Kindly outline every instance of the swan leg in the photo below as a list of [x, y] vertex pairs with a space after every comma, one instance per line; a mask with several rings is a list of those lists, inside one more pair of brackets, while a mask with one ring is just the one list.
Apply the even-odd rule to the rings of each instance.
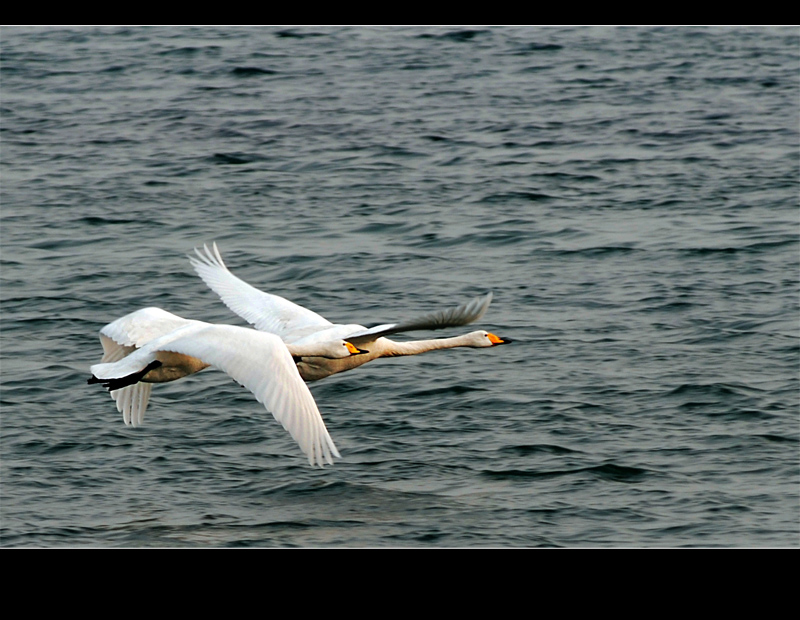
[[127, 386], [138, 383], [146, 374], [152, 370], [161, 366], [163, 364], [158, 359], [151, 362], [142, 370], [120, 378], [106, 379], [98, 378], [93, 375], [87, 382], [88, 384], [100, 383], [110, 391], [108, 392], [121, 389]]

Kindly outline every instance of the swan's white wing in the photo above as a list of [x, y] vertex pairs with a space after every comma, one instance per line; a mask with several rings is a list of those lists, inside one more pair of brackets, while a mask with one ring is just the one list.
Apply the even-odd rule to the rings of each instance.
[[290, 353], [279, 337], [273, 334], [236, 326], [214, 325], [193, 321], [188, 325], [149, 343], [115, 363], [97, 364], [91, 367], [93, 376], [101, 379], [120, 378], [140, 371], [155, 359], [158, 351], [176, 352], [195, 357], [222, 370], [253, 393], [259, 402], [265, 406], [297, 442], [313, 466], [333, 463], [332, 456], [341, 456], [330, 437], [310, 391], [300, 376]]
[[157, 307], [150, 307], [135, 311], [118, 319], [102, 328], [100, 332], [105, 354], [103, 361], [114, 361], [105, 359], [114, 348], [103, 337], [109, 338], [118, 344], [127, 347], [140, 347], [149, 342], [172, 332], [192, 322]]
[[101, 362], [114, 362], [128, 355], [135, 350], [136, 346], [121, 344], [101, 332], [100, 331], [100, 338], [104, 353]]
[[327, 430], [310, 391], [300, 376], [290, 353], [279, 337], [272, 334], [229, 325], [210, 325], [201, 330], [177, 339], [164, 347], [168, 350], [196, 357], [222, 370], [251, 391], [255, 396], [275, 417], [298, 443], [312, 465], [333, 464], [332, 456], [340, 456]]
[[118, 390], [114, 390], [110, 392], [111, 397], [115, 400], [118, 411], [122, 413], [125, 424], [136, 427], [142, 424], [145, 411], [149, 402], [153, 383], [148, 383], [141, 382], [128, 386]]
[[205, 244], [202, 252], [195, 248], [197, 257], [190, 256], [190, 261], [198, 274], [232, 311], [260, 330], [278, 335], [287, 343], [296, 339], [298, 334], [307, 334], [311, 331], [331, 326], [330, 322], [314, 312], [276, 295], [265, 293], [251, 286], [231, 273], [225, 265], [214, 242], [210, 250]]
[[492, 300], [492, 294], [490, 291], [487, 295], [475, 298], [457, 307], [432, 313], [410, 320], [395, 324], [384, 324], [361, 331], [355, 332], [341, 337], [359, 347], [387, 335], [403, 332], [423, 330], [433, 330], [466, 325], [479, 319], [484, 315]]

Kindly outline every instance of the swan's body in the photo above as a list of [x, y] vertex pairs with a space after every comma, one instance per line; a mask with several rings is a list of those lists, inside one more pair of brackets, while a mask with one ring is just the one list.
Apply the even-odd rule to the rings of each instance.
[[311, 394], [298, 372], [296, 364], [321, 356], [337, 359], [362, 354], [355, 346], [340, 339], [319, 343], [287, 345], [276, 335], [236, 326], [211, 324], [182, 318], [157, 308], [146, 308], [125, 316], [104, 327], [100, 335], [105, 354], [101, 362], [92, 366], [90, 383], [101, 383], [108, 387], [126, 424], [136, 426], [141, 424], [153, 383], [169, 382], [197, 372], [211, 365], [221, 369], [253, 393], [296, 440], [312, 465], [321, 465], [339, 454], [326, 428]]
[[418, 330], [438, 329], [469, 324], [484, 315], [492, 299], [491, 293], [449, 310], [441, 311], [400, 323], [386, 324], [368, 329], [359, 324], [334, 324], [316, 313], [276, 295], [265, 293], [251, 286], [231, 273], [225, 265], [215, 243], [210, 250], [206, 245], [203, 252], [196, 248], [197, 258], [189, 257], [192, 265], [203, 280], [231, 310], [262, 331], [277, 335], [287, 344], [309, 344], [341, 339], [351, 343], [360, 349], [368, 349], [368, 353], [343, 359], [317, 358], [298, 362], [298, 370], [305, 381], [314, 381], [336, 373], [350, 370], [378, 358], [421, 354], [428, 351], [458, 347], [490, 347], [511, 342], [509, 338], [502, 338], [482, 330], [451, 338], [398, 342], [385, 337], [392, 334]]

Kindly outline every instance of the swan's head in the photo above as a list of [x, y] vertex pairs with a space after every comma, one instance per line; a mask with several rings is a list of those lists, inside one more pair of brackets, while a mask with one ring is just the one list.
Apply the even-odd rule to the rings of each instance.
[[337, 359], [347, 358], [354, 355], [358, 355], [370, 352], [369, 351], [360, 349], [348, 341], [340, 340], [335, 340], [321, 345], [319, 354], [316, 356]]
[[510, 338], [497, 336], [495, 334], [482, 330], [469, 333], [468, 335], [471, 343], [466, 346], [475, 347], [492, 347], [513, 342]]
[[303, 345], [287, 345], [290, 353], [297, 364], [305, 358], [319, 358], [342, 359], [361, 354], [368, 353], [369, 351], [360, 349], [351, 343], [344, 340], [332, 340], [330, 341], [311, 343]]

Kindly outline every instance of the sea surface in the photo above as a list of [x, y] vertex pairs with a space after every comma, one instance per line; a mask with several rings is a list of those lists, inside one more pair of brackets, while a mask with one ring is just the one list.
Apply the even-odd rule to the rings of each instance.
[[[1, 28], [0, 33], [1, 274], [0, 547], [412, 547], [416, 548], [799, 547], [800, 539], [800, 28], [269, 27]], [[104, 389], [85, 383], [102, 354], [98, 332], [103, 325], [138, 308], [155, 305], [188, 318], [245, 326], [192, 271], [186, 254], [215, 240], [232, 271], [258, 288], [287, 297], [336, 322], [376, 324], [416, 317], [493, 290], [494, 301], [478, 327], [515, 339], [509, 346], [432, 352], [422, 356], [380, 360], [309, 386], [342, 456], [333, 467], [312, 469], [292, 439], [250, 393], [217, 369], [156, 388], [142, 428], [127, 428]], [[470, 327], [397, 336], [401, 339], [456, 335]]]

